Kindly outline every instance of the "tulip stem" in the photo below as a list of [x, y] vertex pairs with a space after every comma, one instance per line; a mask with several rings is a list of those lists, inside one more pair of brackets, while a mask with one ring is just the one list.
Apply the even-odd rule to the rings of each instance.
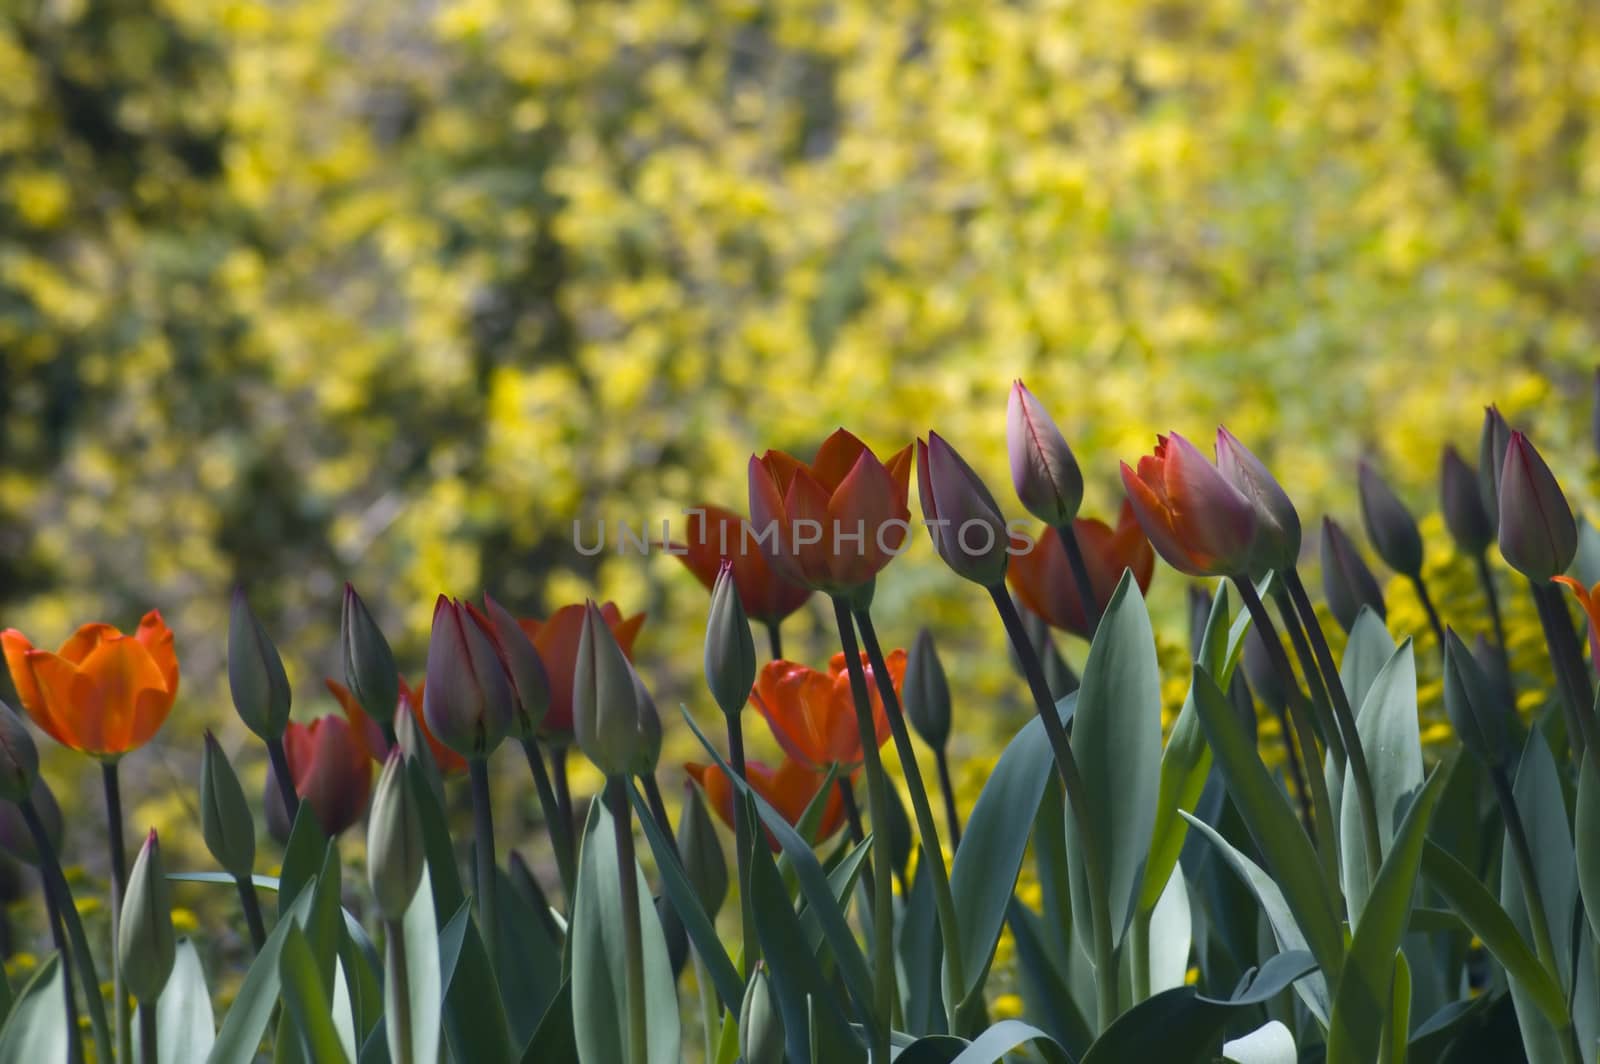
[[159, 1060], [159, 1050], [156, 1002], [142, 1003], [138, 1009], [138, 1018], [140, 1049], [140, 1061], [150, 1064]]
[[1356, 715], [1309, 596], [1296, 568], [1280, 574], [1299, 615], [1301, 624], [1310, 641], [1333, 710], [1335, 730], [1343, 736], [1342, 750], [1355, 785], [1365, 842], [1369, 879], [1375, 880], [1381, 864], [1381, 846], [1375, 794], [1368, 763], [1357, 727]]
[[1111, 924], [1104, 847], [1097, 825], [1089, 816], [1090, 802], [1067, 735], [1035, 649], [1012, 601], [1001, 584], [988, 588], [1018, 658], [1054, 754], [1055, 761], [1078, 831], [1088, 886], [1093, 929], [1093, 951], [1096, 986], [1097, 1030], [1105, 1031], [1118, 1014], [1118, 974]]
[[651, 816], [667, 840], [676, 848], [675, 832], [660, 789], [654, 774], [641, 774], [638, 778], [641, 784]]
[[1100, 620], [1100, 612], [1087, 565], [1073, 523], [1066, 522], [1055, 529], [1065, 551], [1083, 612], [1086, 624], [1087, 638], [1092, 642]]
[[[760, 955], [760, 945], [755, 926], [753, 903], [751, 895], [748, 856], [751, 852], [753, 826], [751, 822], [748, 800], [736, 793], [734, 807], [737, 856], [736, 862], [740, 895], [743, 966], [741, 974], [748, 980]], [[748, 782], [742, 727], [741, 713], [725, 714], [729, 743], [730, 764], [734, 773], [740, 780]]]
[[1446, 643], [1444, 630], [1438, 613], [1422, 576], [1418, 573], [1410, 578], [1437, 641], [1441, 655], [1443, 655]]
[[270, 738], [265, 741], [273, 776], [276, 781], [289, 823], [293, 823], [297, 817], [300, 799], [296, 790], [284, 747], [281, 738]]
[[1300, 622], [1292, 595], [1284, 579], [1273, 579], [1272, 594], [1283, 625], [1288, 634], [1302, 673], [1310, 690], [1313, 707], [1317, 713], [1326, 746], [1335, 763], [1342, 766], [1348, 758], [1342, 728], [1332, 704], [1332, 695], [1321, 671], [1319, 662], [1308, 640], [1308, 634]]
[[567, 909], [571, 910], [576, 879], [576, 863], [570, 831], [570, 821], [563, 817], [560, 803], [557, 798], [537, 740], [530, 737], [520, 741], [532, 776], [558, 868]]
[[[879, 693], [884, 706], [910, 795], [922, 850], [931, 870], [935, 902], [951, 984], [957, 988], [966, 988], [965, 975], [956, 911], [937, 827], [900, 701], [868, 609], [864, 607], [855, 610], [855, 617]], [[949, 1017], [951, 1032], [958, 1034], [955, 1014]]]
[[[574, 854], [573, 861], [576, 869], [576, 842], [574, 812], [570, 789], [568, 771], [568, 747], [564, 745], [553, 745], [550, 750], [551, 762], [551, 774], [558, 817], [563, 835], [568, 841], [569, 853]], [[574, 872], [574, 887], [576, 881]]]
[[477, 757], [469, 760], [469, 773], [475, 832], [474, 845], [478, 914], [481, 933], [492, 960], [499, 953], [496, 859], [489, 775], [486, 757]]
[[833, 596], [836, 625], [849, 677], [868, 784], [869, 805], [875, 841], [882, 840], [883, 850], [872, 863], [873, 881], [873, 917], [872, 921], [875, 1000], [873, 1023], [869, 1025], [873, 1061], [890, 1060], [890, 1026], [897, 999], [893, 930], [891, 862], [888, 855], [889, 824], [887, 780], [880, 756], [869, 694], [857, 644], [849, 604], [843, 597]]
[[695, 975], [700, 1021], [704, 1039], [706, 1064], [716, 1064], [717, 1057], [716, 1048], [717, 1036], [714, 1027], [712, 996], [709, 992], [709, 977], [704, 963], [698, 950], [692, 950], [692, 962]]
[[241, 907], [245, 915], [254, 948], [258, 954], [265, 944], [266, 935], [263, 916], [253, 883], [248, 877], [236, 877], [236, 883], [241, 903]]
[[415, 1064], [412, 1040], [412, 1025], [408, 963], [402, 919], [384, 920], [385, 934], [385, 976], [387, 981], [385, 999], [393, 1011], [385, 1017], [392, 1064]]
[[947, 818], [952, 839], [952, 851], [958, 851], [961, 839], [961, 822], [956, 800], [946, 751], [941, 747], [935, 749], [935, 757], [940, 784], [944, 799]]
[[1565, 715], [1569, 741], [1575, 763], [1581, 761], [1587, 752], [1596, 770], [1600, 772], [1600, 750], [1589, 730], [1593, 693], [1575, 631], [1564, 601], [1554, 587], [1547, 583], [1542, 584], [1529, 580], [1530, 586], [1545, 634]]
[[[127, 868], [119, 778], [117, 760], [102, 762], [102, 778], [106, 811], [111, 873], [111, 905], [110, 918], [112, 942], [117, 944], [127, 881]], [[113, 996], [116, 1037], [121, 1059], [132, 1059], [131, 1007], [124, 988], [120, 964], [113, 964]]]
[[628, 1064], [645, 1064], [648, 1052], [645, 1000], [645, 984], [638, 875], [635, 862], [631, 804], [626, 795], [626, 780], [615, 775], [609, 779], [606, 790], [614, 822], [622, 910], [625, 953], [625, 978], [628, 1018]]
[[1498, 594], [1492, 571], [1489, 564], [1487, 550], [1479, 552], [1474, 559], [1479, 581], [1484, 593], [1496, 646], [1508, 679], [1510, 675], [1509, 655]]
[[[834, 785], [840, 797], [846, 820], [846, 828], [853, 843], [860, 845], [865, 839], [865, 825], [853, 785], [848, 775], [837, 775]], [[864, 865], [858, 881], [869, 907], [874, 903], [874, 880], [871, 854], [863, 856]]]
[[77, 960], [76, 970], [91, 1022], [97, 1060], [113, 1061], [111, 1031], [105, 1013], [102, 993], [87, 938], [58, 858], [32, 800], [26, 798], [17, 804], [34, 844], [45, 889], [55, 897], [59, 916]]
[[769, 639], [772, 661], [783, 660], [783, 651], [780, 621], [774, 620], [767, 620], [766, 626]]
[[46, 912], [53, 943], [59, 957], [62, 970], [66, 1022], [69, 1035], [68, 1048], [70, 1064], [80, 1064], [84, 1059], [76, 998], [72, 981], [73, 970], [59, 903], [55, 890], [51, 887], [47, 876], [41, 874], [41, 888], [46, 906]]

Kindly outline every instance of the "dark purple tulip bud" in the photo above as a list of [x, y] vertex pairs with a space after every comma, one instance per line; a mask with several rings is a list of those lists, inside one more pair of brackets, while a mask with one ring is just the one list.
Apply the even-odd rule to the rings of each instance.
[[1521, 432], [1512, 432], [1499, 482], [1499, 543], [1502, 555], [1511, 566], [1535, 582], [1544, 582], [1564, 573], [1574, 559], [1577, 548], [1577, 527], [1571, 510], [1553, 474], [1539, 453]]
[[1414, 578], [1420, 577], [1423, 557], [1423, 546], [1416, 520], [1387, 482], [1369, 463], [1364, 460], [1359, 464], [1359, 491], [1363, 518], [1369, 539], [1379, 555], [1389, 567], [1402, 574]]
[[14, 711], [5, 702], [0, 702], [0, 800], [19, 803], [28, 797], [38, 776], [39, 764], [37, 749], [26, 727]]
[[512, 730], [518, 739], [534, 738], [549, 707], [550, 693], [548, 676], [540, 655], [525, 631], [507, 610], [485, 592], [483, 621], [501, 651], [516, 695], [517, 707]]
[[[40, 859], [34, 838], [25, 821], [18, 805], [8, 801], [0, 802], [0, 852], [24, 864], [35, 867], [39, 865]], [[64, 819], [60, 806], [41, 774], [35, 777], [30, 796], [52, 851], [61, 854], [64, 829]]]
[[1511, 431], [1510, 427], [1496, 406], [1485, 407], [1485, 415], [1480, 437], [1478, 477], [1483, 504], [1492, 522], [1497, 522], [1499, 515], [1499, 484]]
[[429, 729], [439, 741], [466, 758], [486, 758], [503, 740], [511, 726], [515, 713], [516, 698], [508, 673], [491, 638], [463, 604], [441, 596], [437, 600], [429, 645], [424, 693], [424, 715]]
[[936, 433], [930, 432], [927, 442], [917, 441], [918, 487], [922, 508], [936, 551], [957, 574], [986, 588], [997, 586], [1004, 581], [1010, 543], [1009, 532], [995, 500], [976, 473], [953, 448]]
[[907, 656], [902, 689], [902, 700], [906, 714], [917, 732], [930, 747], [942, 751], [948, 740], [951, 727], [951, 697], [946, 674], [937, 653], [932, 636], [927, 628], [921, 628]]
[[1015, 380], [1008, 399], [1007, 434], [1009, 457], [1016, 494], [1027, 511], [1053, 528], [1067, 525], [1078, 515], [1083, 493], [1083, 478], [1074, 456], [1053, 420], [1021, 380]]
[[1206, 628], [1208, 626], [1214, 599], [1210, 591], [1202, 585], [1191, 583], [1187, 587], [1188, 626], [1190, 654], [1192, 659], [1198, 659], [1202, 650]]
[[1454, 446], [1448, 446], [1444, 449], [1441, 470], [1441, 502], [1446, 524], [1453, 538], [1464, 553], [1475, 556], [1482, 553], [1495, 540], [1495, 524], [1484, 507], [1480, 484], [1475, 470], [1466, 463]]
[[399, 699], [399, 674], [391, 648], [370, 612], [351, 584], [345, 584], [341, 615], [341, 646], [346, 687], [354, 695], [364, 711], [387, 731], [391, 729]]
[[1287, 707], [1287, 695], [1278, 672], [1273, 664], [1261, 630], [1252, 625], [1246, 635], [1242, 661], [1246, 678], [1251, 689], [1266, 707], [1275, 711]]
[[1503, 766], [1509, 755], [1507, 717], [1511, 707], [1500, 698], [1497, 689], [1472, 653], [1451, 628], [1447, 629], [1446, 640], [1443, 696], [1447, 714], [1463, 746], [1491, 766]]
[[597, 606], [591, 601], [586, 604], [574, 675], [574, 729], [579, 748], [606, 776], [626, 776], [643, 771], [652, 771], [660, 746], [660, 723], [648, 695]]
[[1296, 509], [1284, 490], [1261, 461], [1224, 427], [1218, 427], [1215, 446], [1217, 467], [1224, 477], [1249, 500], [1256, 513], [1256, 536], [1253, 546], [1254, 571], [1260, 573], [1268, 571], [1286, 571], [1296, 566], [1302, 542], [1301, 524]]
[[274, 644], [251, 610], [242, 587], [237, 587], [232, 596], [227, 648], [227, 668], [230, 691], [238, 715], [250, 730], [264, 740], [281, 739], [289, 719], [291, 704], [290, 688], [281, 658]]
[[1332, 518], [1324, 518], [1321, 545], [1321, 554], [1324, 594], [1330, 609], [1338, 623], [1347, 633], [1351, 631], [1363, 607], [1370, 607], [1382, 618], [1386, 617], [1386, 608], [1381, 589], [1376, 578], [1349, 537]]

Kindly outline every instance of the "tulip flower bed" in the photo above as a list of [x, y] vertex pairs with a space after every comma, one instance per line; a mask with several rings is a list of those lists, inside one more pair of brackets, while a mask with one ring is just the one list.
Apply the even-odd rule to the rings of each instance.
[[[1372, 465], [1358, 471], [1365, 535], [1383, 562], [1412, 585], [1442, 662], [1443, 702], [1457, 742], [1423, 753], [1415, 647], [1385, 628], [1383, 591], [1352, 537], [1326, 519], [1320, 536], [1323, 614], [1300, 576], [1302, 520], [1285, 488], [1237, 437], [1219, 428], [1212, 457], [1174, 433], [1120, 473], [1126, 496], [1114, 527], [1082, 515], [1078, 462], [1042, 404], [1018, 381], [1011, 393], [1007, 435], [1016, 497], [1042, 530], [1014, 521], [956, 449], [936, 432], [885, 459], [841, 429], [808, 462], [775, 450], [749, 460], [749, 520], [718, 506], [693, 510], [681, 559], [709, 588], [703, 675], [714, 714], [659, 709], [631, 654], [643, 617], [591, 602], [530, 622], [496, 603], [437, 599], [423, 683], [411, 687], [363, 600], [347, 586], [342, 608], [340, 715], [293, 723], [287, 674], [270, 635], [236, 593], [226, 651], [233, 704], [271, 763], [263, 803], [251, 802], [221, 745], [208, 735], [197, 799], [213, 870], [167, 868], [153, 830], [130, 863], [123, 849], [120, 765], [159, 729], [179, 690], [179, 652], [159, 613], [131, 633], [85, 624], [53, 654], [8, 629], [4, 654], [26, 716], [53, 741], [100, 760], [112, 869], [110, 942], [92, 941], [61, 863], [59, 817], [24, 718], [0, 709], [0, 797], [21, 857], [39, 868], [54, 948], [22, 986], [0, 985], [0, 1060], [597, 1062], [991, 1062], [1017, 1052], [1052, 1061], [1425, 1062], [1505, 1060], [1594, 1064], [1600, 1048], [1600, 721], [1572, 605], [1588, 614], [1593, 658], [1600, 661], [1600, 591], [1574, 579], [1600, 560], [1600, 532], [1577, 519], [1540, 452], [1489, 408], [1476, 469], [1452, 449], [1442, 463], [1443, 516], [1486, 594], [1484, 613], [1442, 617], [1427, 586], [1418, 523]], [[873, 593], [912, 542], [912, 472], [932, 547], [974, 590], [970, 621], [1002, 627], [1035, 715], [1006, 744], [964, 817], [951, 779], [951, 685], [928, 632], [892, 651], [873, 623]], [[233, 896], [254, 960], [225, 1004], [208, 981], [202, 948], [173, 928], [174, 880]], [[1183, 707], [1165, 727], [1156, 640], [1143, 596], [1158, 559], [1200, 584]], [[490, 760], [519, 746], [550, 843], [559, 893], [498, 848]], [[1523, 714], [1500, 609], [1506, 596], [1532, 596], [1555, 693]], [[839, 650], [816, 667], [783, 658], [783, 623], [815, 595], [830, 607]], [[703, 749], [676, 817], [659, 788], [663, 728], [691, 731]], [[606, 780], [580, 817], [566, 766], [583, 756]], [[1081, 678], [1056, 654], [1050, 627], [1090, 641]], [[1021, 1017], [994, 1018], [990, 983], [997, 975], [1019, 990]], [[765, 727], [783, 754], [774, 764], [746, 757], [746, 728]], [[365, 867], [346, 869], [339, 839], [365, 818]], [[919, 771], [918, 741], [933, 750], [934, 779]], [[464, 785], [472, 823], [448, 813]]]

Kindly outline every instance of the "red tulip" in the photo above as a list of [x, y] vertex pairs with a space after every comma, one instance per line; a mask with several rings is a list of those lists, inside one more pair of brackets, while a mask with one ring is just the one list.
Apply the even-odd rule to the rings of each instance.
[[1154, 454], [1140, 458], [1137, 471], [1122, 462], [1121, 471], [1127, 496], [1140, 523], [1155, 549], [1175, 568], [1192, 576], [1230, 576], [1246, 574], [1250, 567], [1257, 522], [1253, 504], [1193, 445], [1176, 433], [1159, 437]]
[[[290, 721], [283, 737], [285, 753], [297, 796], [311, 807], [326, 836], [333, 838], [358, 822], [366, 809], [371, 787], [371, 764], [366, 743], [343, 717], [329, 714], [307, 725]], [[281, 791], [269, 767], [264, 803], [270, 829], [286, 838], [290, 825], [282, 804]]]
[[[749, 700], [766, 720], [778, 742], [788, 756], [817, 772], [836, 764], [848, 772], [861, 764], [864, 757], [845, 657], [842, 652], [834, 654], [827, 674], [791, 661], [774, 661], [762, 668]], [[871, 666], [862, 653], [878, 745], [882, 746], [890, 733], [884, 705], [872, 679]], [[896, 694], [902, 689], [907, 654], [898, 648], [885, 659]]]
[[912, 450], [910, 444], [883, 463], [854, 435], [841, 429], [826, 439], [809, 465], [783, 452], [770, 450], [749, 462], [749, 498], [754, 532], [773, 567], [789, 580], [829, 594], [848, 592], [870, 581], [897, 553], [910, 528], [908, 498]]
[[[398, 680], [400, 695], [396, 713], [409, 712], [425, 740], [440, 772], [446, 776], [467, 771], [466, 759], [440, 742], [428, 728], [422, 709], [424, 685], [420, 682], [414, 690], [403, 677]], [[389, 754], [390, 746], [378, 723], [366, 714], [359, 702], [345, 686], [328, 678], [325, 685], [339, 703], [351, 725], [372, 760], [381, 765]]]
[[[812, 771], [796, 761], [787, 758], [774, 768], [755, 760], [746, 761], [745, 773], [751, 787], [792, 825], [797, 825], [827, 777]], [[685, 769], [702, 787], [708, 802], [724, 822], [731, 827], [734, 823], [734, 786], [720, 765], [685, 764]], [[844, 824], [843, 802], [837, 787], [832, 787], [824, 805], [814, 844], [826, 841]], [[780, 846], [771, 832], [766, 832], [768, 844], [776, 852]]]
[[780, 576], [768, 562], [743, 519], [731, 510], [703, 503], [688, 510], [687, 543], [673, 546], [677, 556], [708, 590], [714, 587], [720, 566], [725, 561], [731, 562], [734, 582], [745, 613], [753, 620], [769, 625], [778, 623], [801, 607], [812, 593], [810, 589]]
[[[1066, 554], [1055, 528], [1045, 528], [1030, 551], [1013, 555], [1008, 573], [1009, 584], [1024, 605], [1052, 626], [1088, 639], [1091, 635]], [[1142, 593], [1147, 590], [1153, 576], [1155, 555], [1129, 503], [1124, 499], [1115, 530], [1098, 519], [1077, 518], [1072, 524], [1087, 566], [1098, 612], [1103, 616], [1124, 570], [1131, 569]]]
[[[573, 732], [573, 689], [578, 650], [585, 614], [584, 604], [572, 604], [559, 608], [546, 620], [522, 619], [519, 624], [532, 641], [544, 666], [549, 686], [549, 707], [541, 726], [541, 734], [561, 740], [570, 740]], [[625, 653], [631, 659], [633, 644], [646, 618], [644, 613], [625, 618], [615, 603], [605, 602], [599, 610]]]

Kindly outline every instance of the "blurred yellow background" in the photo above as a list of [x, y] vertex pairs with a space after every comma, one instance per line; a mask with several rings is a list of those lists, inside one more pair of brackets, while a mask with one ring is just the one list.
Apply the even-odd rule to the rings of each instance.
[[[774, 445], [804, 453], [842, 423], [885, 452], [934, 427], [965, 452], [1015, 515], [1003, 448], [1005, 388], [1019, 374], [1054, 412], [1085, 466], [1089, 513], [1107, 517], [1117, 498], [1116, 468], [1170, 427], [1204, 440], [1220, 420], [1260, 452], [1298, 498], [1308, 529], [1330, 507], [1354, 530], [1354, 461], [1373, 452], [1420, 511], [1433, 508], [1441, 443], [1474, 451], [1482, 404], [1497, 399], [1575, 486], [1589, 472], [1589, 376], [1600, 317], [1600, 8], [1576, 0], [1086, 2], [448, 0], [402, 5], [326, 0], [5, 0], [0, 9], [0, 621], [51, 647], [88, 619], [129, 626], [154, 605], [176, 630], [184, 687], [164, 733], [125, 768], [135, 824], [189, 818], [202, 727], [218, 727], [259, 776], [259, 753], [230, 716], [222, 669], [228, 589], [241, 581], [285, 654], [302, 718], [333, 710], [320, 679], [335, 674], [339, 585], [354, 580], [412, 672], [419, 672], [433, 595], [491, 592], [530, 617], [592, 593], [650, 613], [639, 655], [662, 706], [710, 709], [699, 678], [704, 591], [673, 559], [579, 555], [572, 522], [658, 526], [700, 498], [743, 508], [747, 455]], [[966, 753], [993, 756], [988, 707], [1022, 704], [980, 597], [939, 564], [921, 536], [879, 582], [879, 627], [892, 647], [934, 623], [955, 678]], [[822, 664], [830, 644], [820, 611], [793, 627], [790, 655]], [[1181, 618], [1182, 582], [1161, 571], [1151, 597], [1164, 619]], [[81, 766], [51, 754], [57, 790]], [[693, 754], [669, 718], [669, 757]]]

